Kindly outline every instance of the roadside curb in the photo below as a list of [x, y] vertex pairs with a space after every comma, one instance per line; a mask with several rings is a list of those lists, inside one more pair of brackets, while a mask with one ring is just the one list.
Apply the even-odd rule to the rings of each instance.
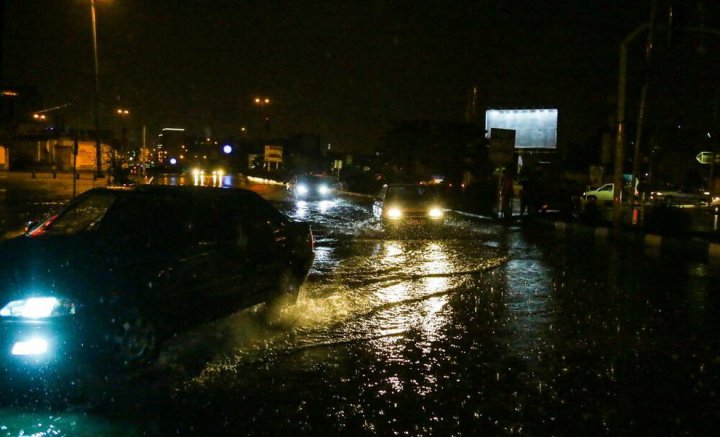
[[376, 197], [375, 196], [367, 194], [357, 193], [358, 192], [341, 191], [339, 190], [335, 192], [340, 195], [347, 196], [362, 198], [369, 199], [373, 199]]
[[[620, 228], [612, 228], [604, 226], [593, 226], [577, 223], [558, 221], [552, 221], [539, 218], [532, 220], [533, 225], [551, 230], [565, 238], [592, 244], [599, 243], [615, 242], [642, 250], [645, 254], [654, 256], [671, 254], [675, 256], [683, 256], [688, 260], [715, 265], [720, 265], [720, 243], [715, 243], [695, 237], [680, 238], [647, 233], [640, 230], [635, 230]], [[480, 221], [500, 222], [490, 217], [452, 209], [453, 213], [459, 216]]]
[[618, 229], [606, 227], [594, 227], [582, 224], [557, 221], [536, 220], [535, 222], [541, 226], [552, 229], [557, 233], [563, 234], [566, 238], [598, 242], [617, 242], [643, 250], [647, 255], [666, 255], [683, 256], [690, 260], [704, 263], [720, 265], [720, 244], [693, 237], [682, 238], [648, 233], [638, 230]]

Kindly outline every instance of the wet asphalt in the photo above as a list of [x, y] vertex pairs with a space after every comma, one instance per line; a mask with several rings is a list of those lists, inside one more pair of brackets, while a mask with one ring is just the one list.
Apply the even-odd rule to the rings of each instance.
[[[211, 434], [376, 435], [533, 435], [704, 434], [718, 423], [720, 272], [713, 266], [670, 257], [649, 257], [630, 248], [597, 241], [569, 242], [530, 222], [507, 224], [451, 216], [442, 229], [413, 228], [388, 231], [371, 215], [369, 205], [354, 198], [300, 203], [287, 198], [282, 187], [252, 186], [288, 215], [311, 223], [316, 237], [316, 259], [296, 305], [271, 309], [271, 317], [264, 316], [266, 308], [250, 308], [177, 336], [165, 345], [154, 369], [125, 378], [106, 379], [101, 376], [79, 383], [72, 393], [65, 384], [39, 381], [18, 394], [0, 399], [0, 432], [6, 435], [207, 435]], [[20, 198], [6, 191], [1, 215], [5, 233], [27, 216], [52, 210], [62, 199], [39, 195]]]

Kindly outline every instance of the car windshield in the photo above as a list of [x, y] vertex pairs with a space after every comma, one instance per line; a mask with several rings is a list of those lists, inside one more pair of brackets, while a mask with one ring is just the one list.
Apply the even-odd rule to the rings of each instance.
[[433, 199], [436, 195], [435, 190], [434, 190], [427, 186], [421, 185], [416, 186], [403, 186], [389, 187], [387, 193], [387, 198], [390, 200], [407, 200], [411, 201], [428, 200]]
[[48, 235], [73, 235], [85, 231], [96, 231], [100, 223], [116, 199], [116, 196], [110, 192], [103, 192], [84, 196], [71, 205], [49, 223], [45, 225], [43, 234]]
[[315, 185], [323, 183], [326, 184], [331, 184], [335, 183], [334, 178], [327, 177], [321, 176], [304, 176], [298, 179], [298, 183], [302, 183]]

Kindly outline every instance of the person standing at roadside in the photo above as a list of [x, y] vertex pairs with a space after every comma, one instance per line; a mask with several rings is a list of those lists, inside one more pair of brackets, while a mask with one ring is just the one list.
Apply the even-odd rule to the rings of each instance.
[[505, 220], [510, 220], [512, 217], [512, 200], [514, 192], [513, 181], [512, 177], [508, 169], [504, 169], [502, 173], [501, 184], [501, 204], [502, 218]]

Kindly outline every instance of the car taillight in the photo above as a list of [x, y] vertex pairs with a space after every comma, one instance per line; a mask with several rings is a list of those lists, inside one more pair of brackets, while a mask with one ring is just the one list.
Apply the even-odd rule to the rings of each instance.
[[31, 237], [37, 237], [42, 235], [45, 233], [45, 229], [51, 224], [52, 224], [57, 217], [57, 215], [55, 215], [40, 225], [33, 229], [28, 231], [27, 235]]

